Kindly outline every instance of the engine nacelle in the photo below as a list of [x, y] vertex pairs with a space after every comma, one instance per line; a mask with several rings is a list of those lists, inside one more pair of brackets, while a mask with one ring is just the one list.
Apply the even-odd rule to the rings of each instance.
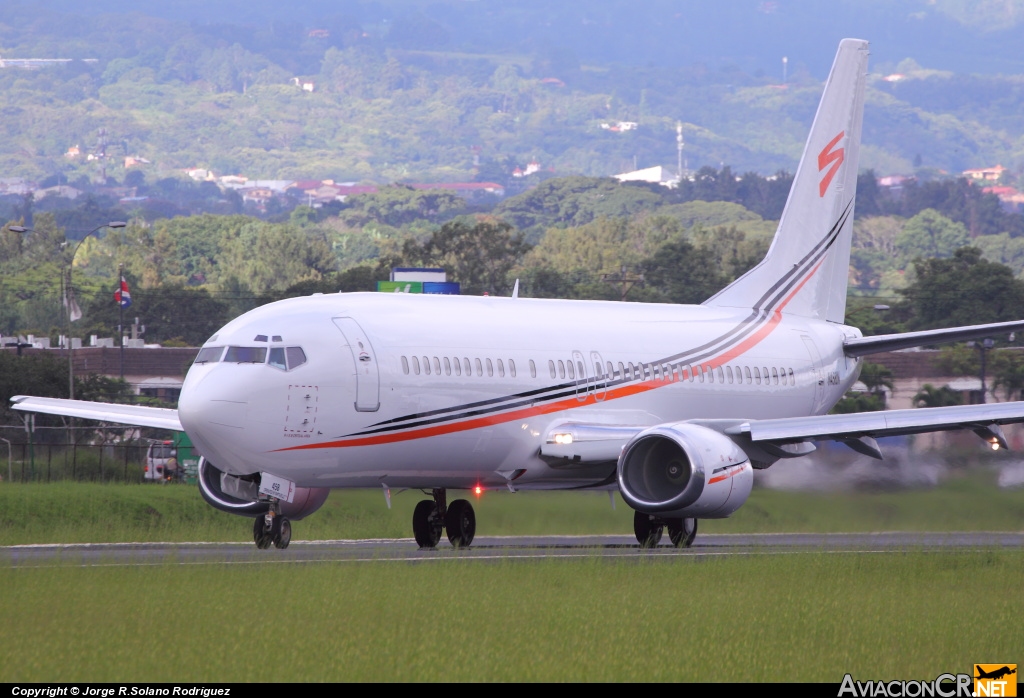
[[628, 442], [618, 460], [617, 475], [620, 492], [626, 502], [637, 511], [667, 518], [726, 518], [746, 502], [752, 489], [753, 471], [747, 455], [729, 438], [706, 427], [685, 423], [656, 426], [639, 433]]
[[[253, 517], [265, 514], [269, 508], [269, 503], [265, 501], [256, 501], [256, 483], [226, 475], [203, 457], [199, 461], [198, 481], [201, 494], [205, 501], [218, 510], [239, 515]], [[281, 514], [293, 520], [299, 520], [317, 511], [325, 502], [330, 492], [329, 488], [317, 488], [297, 487], [292, 502], [281, 502]], [[225, 492], [225, 479], [232, 484], [228, 488], [232, 494]]]

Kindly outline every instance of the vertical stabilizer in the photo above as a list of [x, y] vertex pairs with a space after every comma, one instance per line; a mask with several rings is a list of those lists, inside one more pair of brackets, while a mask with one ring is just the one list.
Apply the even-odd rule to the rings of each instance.
[[759, 309], [766, 312], [779, 311], [841, 323], [844, 317], [861, 133], [868, 52], [868, 42], [845, 38], [841, 43], [820, 103], [778, 228], [766, 257], [755, 267], [707, 301], [706, 305]]

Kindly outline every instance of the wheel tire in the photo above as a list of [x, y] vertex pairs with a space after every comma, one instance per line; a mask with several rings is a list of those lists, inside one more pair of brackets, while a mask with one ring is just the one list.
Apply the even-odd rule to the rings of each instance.
[[454, 501], [449, 505], [445, 518], [445, 527], [448, 539], [453, 546], [457, 548], [469, 547], [474, 539], [476, 525], [474, 509], [469, 501], [460, 499]]
[[256, 517], [254, 521], [253, 532], [254, 541], [258, 549], [268, 549], [273, 543], [273, 537], [272, 532], [265, 531], [265, 517], [261, 515]]
[[292, 532], [290, 520], [285, 517], [277, 517], [279, 523], [275, 520], [275, 528], [278, 529], [278, 535], [274, 537], [273, 542], [274, 546], [279, 549], [286, 549], [290, 543]]
[[663, 532], [663, 526], [655, 521], [650, 515], [638, 511], [634, 513], [634, 533], [637, 540], [642, 548], [649, 548], [657, 546], [661, 539]]
[[668, 520], [667, 525], [671, 542], [676, 548], [691, 547], [697, 533], [698, 524], [696, 518], [678, 518]]
[[443, 525], [435, 504], [432, 500], [422, 500], [415, 506], [413, 517], [413, 530], [415, 539], [420, 548], [435, 549], [441, 537]]

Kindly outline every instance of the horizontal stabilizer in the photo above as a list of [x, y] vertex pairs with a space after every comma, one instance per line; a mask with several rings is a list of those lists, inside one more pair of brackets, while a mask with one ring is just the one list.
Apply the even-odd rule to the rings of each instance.
[[183, 431], [178, 415], [177, 410], [133, 405], [103, 403], [65, 399], [22, 396], [13, 396], [11, 400], [13, 409], [28, 412], [56, 415], [136, 426], [161, 428], [176, 431]]
[[1001, 334], [1024, 330], [1024, 321], [1008, 322], [950, 328], [849, 339], [844, 342], [844, 351], [847, 356], [855, 357], [933, 344], [949, 343], [983, 338]]

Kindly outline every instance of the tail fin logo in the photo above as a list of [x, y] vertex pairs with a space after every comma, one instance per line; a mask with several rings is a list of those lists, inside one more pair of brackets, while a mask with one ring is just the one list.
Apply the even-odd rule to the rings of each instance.
[[834, 150], [833, 149], [845, 135], [845, 131], [842, 131], [827, 144], [818, 155], [818, 161], [819, 173], [831, 164], [831, 166], [825, 174], [819, 184], [819, 196], [824, 197], [826, 191], [834, 176], [844, 160], [845, 153], [845, 149], [841, 147]]

